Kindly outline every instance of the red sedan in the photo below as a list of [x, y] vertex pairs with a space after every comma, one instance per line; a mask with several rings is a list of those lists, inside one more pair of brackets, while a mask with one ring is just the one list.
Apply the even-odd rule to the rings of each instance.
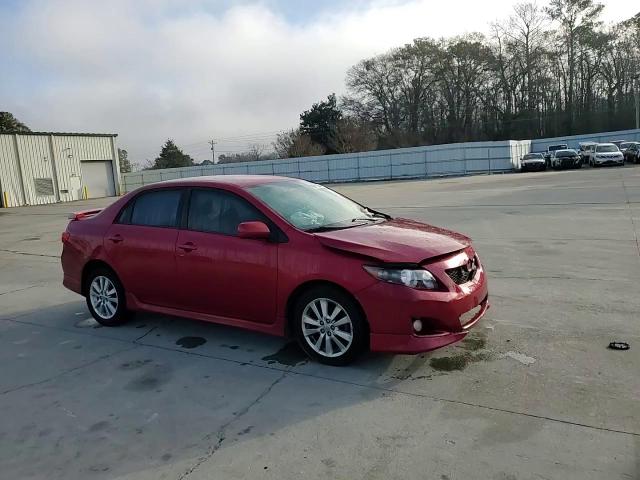
[[485, 313], [489, 305], [486, 275], [468, 237], [412, 220], [394, 218], [361, 205], [325, 187], [298, 179], [264, 176], [220, 176], [176, 180], [146, 186], [124, 196], [105, 209], [75, 213], [62, 237], [63, 244], [62, 263], [65, 287], [86, 297], [91, 315], [104, 326], [123, 324], [134, 310], [181, 316], [251, 329], [271, 334], [294, 336], [309, 356], [329, 365], [349, 364], [363, 349], [412, 354], [432, 350], [461, 340]]

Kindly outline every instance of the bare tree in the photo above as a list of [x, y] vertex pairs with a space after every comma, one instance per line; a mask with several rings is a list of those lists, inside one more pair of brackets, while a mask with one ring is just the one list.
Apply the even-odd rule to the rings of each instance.
[[573, 133], [575, 97], [575, 74], [577, 62], [577, 46], [580, 38], [589, 34], [599, 23], [599, 18], [604, 6], [591, 0], [552, 0], [546, 10], [551, 19], [557, 22], [560, 28], [557, 33], [559, 53], [563, 54], [566, 65], [564, 80], [566, 121], [568, 133]]
[[323, 155], [325, 152], [322, 146], [312, 141], [309, 135], [302, 134], [299, 129], [283, 132], [277, 135], [275, 142], [273, 142], [273, 146], [278, 158], [287, 158], [308, 156]]
[[552, 0], [546, 8], [527, 0], [515, 6], [512, 15], [492, 26], [489, 39], [477, 34], [438, 40], [422, 38], [381, 55], [360, 61], [347, 74], [347, 95], [341, 100], [345, 114], [371, 126], [378, 138], [378, 149], [470, 140], [489, 140], [567, 135], [573, 133], [632, 127], [634, 123], [633, 79], [640, 71], [640, 14], [607, 29], [598, 21], [603, 7], [594, 0]]
[[377, 146], [377, 138], [370, 126], [366, 123], [350, 117], [346, 117], [338, 121], [337, 127], [333, 139], [333, 143], [338, 153], [353, 153], [374, 150]]
[[266, 146], [262, 144], [252, 144], [248, 152], [251, 157], [251, 161], [257, 161], [261, 159], [261, 155], [265, 152]]

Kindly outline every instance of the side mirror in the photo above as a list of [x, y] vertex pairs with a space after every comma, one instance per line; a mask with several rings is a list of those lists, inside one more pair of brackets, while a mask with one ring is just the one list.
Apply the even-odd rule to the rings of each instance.
[[237, 230], [239, 238], [252, 239], [268, 239], [271, 234], [269, 227], [264, 223], [260, 221], [249, 221], [240, 223]]

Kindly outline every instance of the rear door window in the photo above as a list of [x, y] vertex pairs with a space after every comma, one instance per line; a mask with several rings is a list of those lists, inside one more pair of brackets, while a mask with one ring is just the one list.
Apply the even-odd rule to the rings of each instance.
[[[180, 205], [183, 191], [180, 189], [162, 189], [142, 193], [135, 198], [128, 223], [135, 225], [158, 227], [171, 227], [176, 228], [178, 224]], [[129, 207], [127, 206], [123, 212], [124, 214]]]
[[265, 216], [247, 201], [236, 195], [222, 190], [212, 189], [194, 189], [191, 193], [187, 223], [187, 228], [191, 230], [229, 235], [237, 235], [237, 230], [240, 223], [251, 221], [260, 221], [270, 224]]

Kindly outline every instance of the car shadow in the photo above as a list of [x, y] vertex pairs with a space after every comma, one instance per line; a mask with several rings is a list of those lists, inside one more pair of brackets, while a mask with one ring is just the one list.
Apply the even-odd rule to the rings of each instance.
[[[316, 422], [331, 412], [378, 400], [408, 382], [440, 374], [429, 365], [432, 355], [405, 356], [368, 353], [347, 367], [332, 367], [310, 361], [294, 341], [231, 327], [174, 317], [143, 313], [138, 314], [127, 324], [114, 328], [102, 327], [91, 318], [83, 301], [23, 313], [0, 324], [8, 332], [1, 336], [6, 360], [26, 352], [14, 385], [0, 385], [7, 393], [0, 397], [0, 406], [10, 419], [4, 430], [4, 441], [17, 446], [0, 454], [0, 461], [16, 479], [60, 467], [72, 477], [90, 474], [107, 477], [168, 469], [179, 473], [189, 468], [206, 450], [226, 448], [247, 441], [269, 436], [300, 422]], [[16, 447], [28, 451], [39, 451], [38, 461], [29, 461]], [[71, 446], [62, 451], [55, 445], [62, 441]], [[23, 343], [22, 339], [31, 336], [39, 338]], [[41, 367], [49, 362], [51, 369]]]

